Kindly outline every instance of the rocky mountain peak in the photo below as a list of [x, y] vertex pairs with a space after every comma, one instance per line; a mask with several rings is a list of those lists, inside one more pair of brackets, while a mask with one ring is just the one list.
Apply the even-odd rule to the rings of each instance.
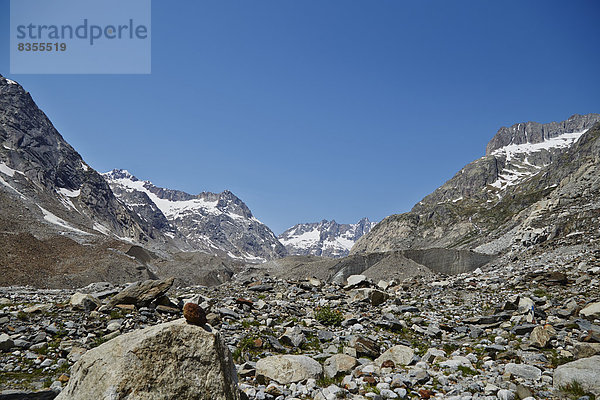
[[299, 224], [292, 227], [281, 234], [278, 238], [291, 255], [314, 255], [328, 257], [343, 257], [347, 255], [354, 244], [361, 237], [370, 231], [375, 224], [369, 221], [368, 218], [364, 218], [354, 224], [340, 224], [333, 220], [329, 221], [324, 219], [320, 222]]
[[103, 174], [117, 197], [131, 208], [141, 217], [150, 222], [157, 228], [173, 237], [181, 239], [194, 249], [251, 261], [261, 261], [282, 256], [287, 252], [269, 228], [256, 219], [245, 203], [228, 189], [220, 193], [204, 192], [194, 195], [182, 191], [159, 187], [148, 181], [141, 181], [126, 170], [114, 170]]
[[596, 123], [600, 121], [600, 114], [591, 113], [585, 115], [575, 114], [565, 121], [545, 123], [545, 124], [534, 122], [518, 123], [508, 127], [501, 127], [493, 138], [491, 139], [486, 148], [486, 155], [491, 155], [497, 150], [510, 145], [539, 144], [562, 135], [572, 133], [582, 133], [590, 128]]

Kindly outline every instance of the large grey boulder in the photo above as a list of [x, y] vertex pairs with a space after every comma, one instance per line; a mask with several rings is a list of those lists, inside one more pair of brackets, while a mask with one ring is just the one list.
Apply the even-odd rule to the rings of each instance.
[[588, 304], [587, 306], [580, 311], [580, 315], [585, 318], [591, 319], [600, 318], [600, 302], [596, 302], [594, 303]]
[[542, 372], [540, 369], [532, 365], [524, 364], [508, 363], [505, 367], [505, 373], [510, 373], [511, 375], [519, 377], [528, 380], [536, 381], [534, 380], [540, 379]]
[[386, 351], [374, 361], [375, 365], [379, 368], [386, 361], [392, 361], [395, 366], [408, 365], [412, 360], [414, 355], [414, 351], [409, 347], [402, 345], [396, 345]]
[[321, 377], [323, 371], [321, 365], [316, 361], [309, 357], [301, 355], [276, 355], [260, 359], [256, 364], [256, 373], [257, 377], [262, 377], [274, 380], [281, 384], [286, 384], [303, 381], [307, 379], [317, 379]]
[[373, 306], [377, 306], [384, 303], [389, 297], [389, 295], [381, 290], [370, 288], [363, 288], [352, 290], [349, 294], [349, 303], [355, 303], [364, 301], [368, 301]]
[[339, 373], [345, 373], [352, 370], [358, 363], [357, 359], [347, 354], [336, 354], [331, 357], [327, 358], [324, 363], [324, 371], [326, 377], [333, 378]]
[[129, 400], [160, 400], [175, 399], [184, 400], [201, 399], [238, 400], [237, 376], [230, 352], [217, 331], [211, 331], [207, 324], [201, 327], [187, 324], [183, 318], [119, 336], [85, 353], [72, 369], [70, 382], [56, 399], [61, 400], [109, 400], [125, 398]]
[[91, 311], [95, 310], [101, 306], [101, 301], [92, 295], [78, 292], [77, 292], [71, 296], [70, 300], [70, 304], [72, 308], [76, 310]]
[[557, 390], [575, 382], [579, 383], [584, 390], [594, 393], [596, 395], [600, 395], [600, 355], [596, 355], [588, 358], [583, 358], [557, 367], [553, 376], [553, 385]]
[[1, 334], [0, 335], [0, 351], [9, 351], [14, 345], [14, 343], [12, 339], [11, 339], [9, 335], [3, 333]]
[[108, 307], [113, 307], [119, 304], [132, 304], [141, 307], [149, 305], [152, 301], [165, 294], [170, 289], [174, 282], [174, 278], [173, 277], [162, 280], [149, 280], [133, 283], [122, 291], [109, 300]]

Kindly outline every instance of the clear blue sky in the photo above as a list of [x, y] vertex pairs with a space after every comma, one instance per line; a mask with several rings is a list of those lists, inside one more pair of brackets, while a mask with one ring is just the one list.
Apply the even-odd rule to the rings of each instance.
[[565, 119], [575, 113], [600, 112], [600, 1], [392, 1], [372, 0], [154, 1], [152, 11], [152, 75], [10, 75], [8, 55], [8, 0], [0, 0], [0, 73], [23, 84], [68, 142], [99, 172], [121, 167], [158, 185], [190, 192], [231, 190], [247, 203], [256, 216], [278, 233], [295, 223], [331, 219], [351, 223], [366, 215], [373, 220], [406, 211], [468, 163], [484, 154], [485, 146], [499, 127], [529, 120], [544, 122]]

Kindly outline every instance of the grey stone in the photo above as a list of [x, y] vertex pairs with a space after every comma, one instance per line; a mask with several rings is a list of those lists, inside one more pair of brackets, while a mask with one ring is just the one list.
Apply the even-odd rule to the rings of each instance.
[[276, 381], [281, 384], [286, 384], [303, 381], [310, 378], [317, 379], [322, 376], [323, 370], [320, 364], [311, 358], [303, 355], [276, 355], [260, 359], [256, 365], [256, 371], [257, 377], [264, 377]]
[[377, 367], [381, 367], [381, 364], [387, 361], [392, 361], [395, 366], [399, 366], [408, 365], [412, 360], [414, 355], [414, 351], [412, 348], [402, 345], [396, 345], [386, 351], [377, 358], [374, 362]]
[[600, 395], [600, 355], [596, 355], [588, 358], [583, 358], [557, 367], [554, 372], [553, 381], [554, 388], [558, 389], [574, 382], [579, 383], [586, 391], [590, 391], [596, 395]]
[[126, 397], [131, 400], [144, 400], [172, 398], [175, 393], [178, 399], [217, 399], [238, 400], [237, 374], [229, 351], [216, 331], [210, 332], [201, 327], [187, 324], [184, 318], [122, 335], [87, 352], [72, 368], [69, 383], [56, 399], [61, 400], [108, 399]]
[[335, 354], [335, 355], [326, 359], [323, 365], [323, 370], [326, 377], [333, 378], [339, 373], [344, 373], [349, 371], [357, 365], [358, 361], [354, 357], [344, 354]]
[[523, 378], [523, 379], [535, 381], [541, 377], [541, 373], [542, 371], [538, 368], [532, 365], [522, 364], [508, 363], [505, 367], [505, 372], [510, 374], [516, 376]]

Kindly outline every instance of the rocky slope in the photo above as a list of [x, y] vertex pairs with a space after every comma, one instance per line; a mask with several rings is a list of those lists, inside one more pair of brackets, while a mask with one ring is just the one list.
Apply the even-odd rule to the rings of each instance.
[[142, 181], [124, 170], [114, 170], [104, 174], [104, 178], [110, 185], [115, 195], [141, 218], [149, 223], [154, 228], [173, 238], [186, 243], [193, 249], [253, 262], [260, 262], [285, 255], [286, 251], [269, 228], [254, 217], [248, 207], [230, 191], [219, 193], [204, 192], [197, 195], [193, 195], [180, 191], [157, 187], [148, 181]]
[[339, 224], [334, 220], [330, 221], [324, 220], [317, 223], [304, 223], [293, 226], [278, 236], [279, 241], [284, 245], [289, 255], [311, 255], [336, 258], [348, 255], [351, 248], [358, 239], [369, 232], [376, 223], [368, 221], [368, 218], [364, 218], [354, 224]]
[[[37, 106], [30, 95], [16, 82], [0, 77], [0, 285], [21, 284], [42, 287], [73, 287], [100, 280], [107, 280], [117, 283], [164, 276], [167, 270], [184, 274], [188, 284], [216, 284], [230, 278], [239, 263], [230, 259], [192, 252], [184, 256], [179, 252], [191, 249], [184, 239], [173, 234], [174, 230], [158, 209], [154, 209], [154, 214], [135, 213], [117, 199], [105, 179], [85, 162], [57, 131], [47, 117]], [[141, 245], [151, 257], [139, 257]]]
[[[37, 290], [22, 287], [0, 288], [0, 384], [2, 395], [23, 396], [26, 390], [41, 391], [36, 395], [51, 399], [62, 389], [66, 395], [81, 379], [81, 368], [72, 366], [78, 361], [118, 347], [125, 339], [147, 335], [142, 329], [182, 317], [181, 308], [187, 302], [199, 303], [207, 312], [206, 319], [228, 345], [235, 361], [241, 398], [258, 399], [430, 399], [591, 399], [591, 393], [600, 394], [600, 325], [600, 255], [596, 243], [573, 246], [512, 262], [508, 259], [472, 272], [450, 276], [426, 274], [399, 281], [371, 281], [362, 276], [351, 276], [342, 284], [330, 284], [318, 279], [281, 279], [266, 275], [250, 279], [241, 275], [234, 281], [213, 287], [174, 287], [163, 296], [172, 280], [137, 284], [126, 288], [103, 283], [76, 290]], [[153, 359], [199, 357], [194, 343], [170, 349], [171, 340], [164, 340], [163, 348], [152, 341]], [[154, 377], [155, 367], [138, 362], [134, 374]], [[182, 388], [167, 379], [161, 392], [174, 394]], [[103, 371], [94, 366], [93, 374], [101, 377]]]
[[43, 112], [38, 108], [29, 94], [18, 83], [0, 77], [0, 184], [2, 196], [7, 203], [9, 197], [27, 204], [28, 214], [33, 214], [51, 229], [75, 235], [80, 235], [110, 232], [116, 236], [141, 242], [146, 242], [157, 238], [156, 232], [127, 210], [114, 196], [110, 188], [101, 175], [88, 166], [77, 152], [63, 139]]
[[487, 155], [467, 165], [451, 179], [420, 202], [408, 213], [388, 217], [357, 242], [352, 253], [435, 247], [473, 249], [480, 252], [495, 254], [529, 246], [549, 240], [567, 238], [576, 241], [589, 234], [592, 238], [599, 233], [595, 227], [599, 210], [597, 201], [598, 183], [597, 173], [599, 154], [600, 114], [576, 115], [563, 122], [547, 124], [528, 123], [500, 129], [487, 146]]

